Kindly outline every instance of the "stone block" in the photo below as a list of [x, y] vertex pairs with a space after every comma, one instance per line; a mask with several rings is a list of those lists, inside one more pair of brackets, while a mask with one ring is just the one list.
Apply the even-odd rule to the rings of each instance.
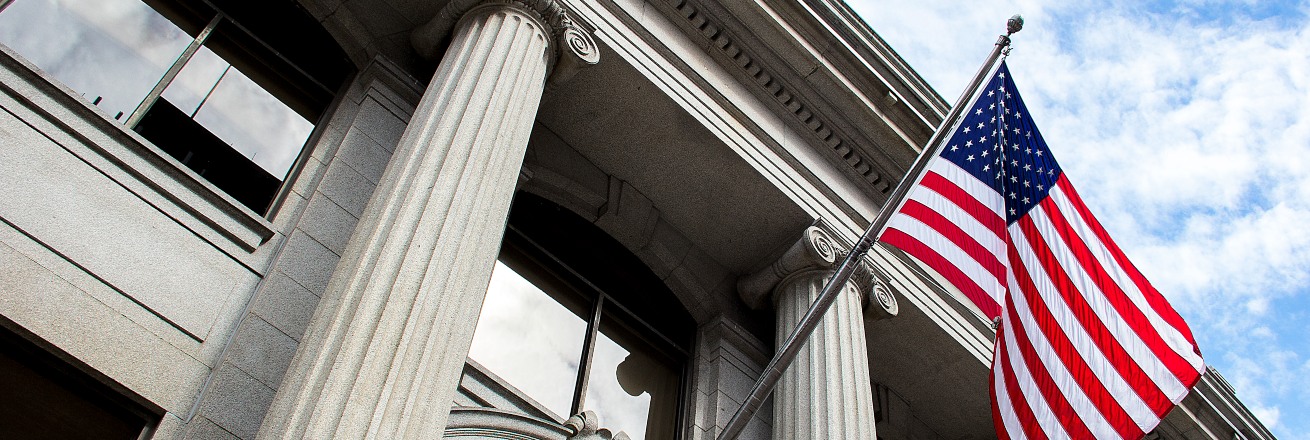
[[432, 2], [429, 0], [383, 0], [388, 4], [395, 9], [399, 11], [408, 11], [407, 18], [417, 26], [427, 22], [432, 17], [439, 13], [439, 12], [445, 4]]
[[324, 163], [319, 159], [314, 157], [310, 157], [306, 159], [304, 166], [294, 178], [295, 180], [292, 184], [292, 192], [296, 193], [305, 198], [313, 194], [321, 181], [325, 170]]
[[732, 274], [721, 264], [708, 254], [696, 247], [690, 247], [678, 269], [686, 271], [694, 279], [704, 292], [716, 292], [722, 286], [733, 278]]
[[280, 272], [273, 272], [266, 280], [251, 311], [296, 341], [301, 340], [319, 302], [319, 297]]
[[239, 440], [240, 438], [204, 417], [197, 416], [191, 422], [184, 440]]
[[228, 351], [227, 361], [239, 368], [268, 387], [274, 389], [278, 388], [285, 372], [298, 345], [297, 341], [268, 323], [258, 316], [248, 315], [242, 324]]
[[694, 396], [693, 404], [694, 412], [692, 415], [692, 426], [698, 429], [703, 429], [714, 425], [714, 418], [715, 412], [711, 394], [698, 390], [693, 392]]
[[711, 427], [705, 428], [697, 426], [693, 427], [691, 439], [694, 440], [715, 440], [718, 438], [719, 428], [715, 427]]
[[[913, 439], [932, 440], [940, 440], [943, 438], [928, 426], [916, 418], [913, 418], [908, 431], [909, 431], [907, 438]], [[1205, 438], [1202, 436], [1187, 436], [1186, 438]]]
[[216, 372], [208, 392], [205, 397], [200, 409], [200, 416], [207, 418], [223, 429], [242, 439], [253, 439], [257, 433], [264, 416], [270, 406], [275, 391], [233, 365], [225, 363]]
[[662, 219], [660, 219], [655, 226], [650, 240], [647, 246], [636, 252], [637, 256], [660, 278], [667, 277], [669, 273], [681, 263], [692, 246], [691, 242], [679, 231]]
[[723, 393], [736, 401], [744, 401], [752, 388], [757, 377], [744, 371], [735, 363], [723, 358], [711, 361], [714, 365], [713, 372], [716, 376], [716, 391]]
[[[335, 156], [345, 136], [345, 132], [349, 127], [349, 125], [336, 122], [342, 118], [335, 114], [326, 127], [321, 129], [321, 134], [314, 144], [306, 147], [310, 152], [310, 157], [324, 163], [330, 162], [330, 159]], [[339, 114], [343, 109], [338, 108], [337, 113]], [[349, 104], [343, 102], [342, 106], [348, 106]]]
[[[0, 118], [0, 188], [4, 188], [4, 197], [0, 197], [0, 212], [4, 212], [5, 222], [87, 271], [200, 340], [210, 337], [209, 332], [219, 324], [228, 301], [241, 301], [239, 287], [253, 276], [224, 244], [206, 232], [226, 221], [220, 217], [208, 217], [197, 223], [164, 205], [170, 199], [155, 199], [163, 194], [142, 193], [137, 175], [119, 176], [107, 173], [45, 138], [43, 134], [17, 120]], [[191, 211], [205, 216], [205, 211]]]
[[715, 392], [711, 394], [712, 407], [710, 408], [713, 412], [709, 421], [716, 427], [720, 428], [725, 427], [732, 416], [741, 407], [741, 402], [732, 398], [726, 394], [721, 392]]
[[391, 151], [385, 148], [358, 129], [353, 128], [348, 131], [337, 152], [336, 159], [343, 161], [375, 185], [380, 180], [391, 156]]
[[376, 141], [381, 147], [389, 152], [393, 152], [408, 124], [409, 116], [402, 116], [371, 96], [364, 98], [352, 127], [360, 130], [364, 134]]
[[[190, 354], [169, 343], [97, 297], [90, 294], [0, 240], [0, 293], [0, 315], [102, 373], [156, 405], [173, 412], [185, 412], [200, 389], [209, 368]], [[0, 225], [0, 232], [8, 228]]]
[[414, 27], [416, 23], [410, 21], [409, 17], [383, 2], [352, 0], [348, 0], [343, 5], [351, 14], [357, 18], [372, 35], [388, 35], [408, 30]]
[[181, 419], [177, 413], [171, 412], [166, 412], [160, 419], [153, 429], [151, 438], [158, 439], [182, 439], [188, 427], [186, 423]]
[[772, 419], [773, 412], [770, 404], [768, 408], [762, 407], [758, 413], [748, 421], [739, 438], [746, 439], [760, 439], [762, 440], [771, 439], [772, 435], [772, 428], [768, 421]]
[[570, 183], [574, 193], [573, 197], [584, 197], [593, 195], [600, 198], [601, 204], [607, 196], [611, 177], [561, 139], [553, 132], [539, 125], [531, 134], [528, 151], [524, 162], [532, 165], [534, 170], [547, 171]]
[[630, 184], [616, 178], [610, 178], [608, 200], [595, 224], [629, 249], [641, 249], [646, 246], [660, 217], [660, 213], [654, 206], [652, 201]]
[[290, 191], [286, 196], [282, 204], [274, 215], [272, 221], [274, 230], [284, 234], [289, 233], [298, 221], [308, 204], [308, 200], [300, 194], [294, 191]]
[[298, 229], [309, 235], [337, 255], [341, 255], [359, 219], [322, 194], [318, 194], [308, 202], [305, 213], [299, 222]]
[[329, 165], [321, 183], [318, 188], [318, 192], [326, 196], [356, 217], [361, 217], [365, 207], [371, 196], [376, 185], [367, 179], [343, 161], [335, 161]]
[[278, 260], [276, 268], [320, 298], [325, 289], [339, 259], [337, 255], [302, 231], [296, 229], [290, 237]]

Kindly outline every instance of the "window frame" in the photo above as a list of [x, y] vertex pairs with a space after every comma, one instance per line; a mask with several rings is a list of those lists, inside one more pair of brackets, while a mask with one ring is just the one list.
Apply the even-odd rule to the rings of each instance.
[[[263, 221], [270, 221], [286, 202], [294, 182], [304, 169], [315, 145], [323, 138], [326, 123], [340, 103], [340, 98], [358, 73], [357, 67], [347, 57], [338, 42], [297, 2], [292, 0], [278, 12], [283, 15], [302, 12], [305, 16], [297, 26], [312, 22], [321, 31], [320, 42], [303, 44], [306, 49], [321, 49], [330, 45], [336, 49], [337, 53], [329, 53], [323, 62], [312, 62], [313, 73], [280, 51], [292, 46], [273, 44], [233, 14], [244, 13], [243, 17], [251, 19], [249, 10], [229, 12], [215, 0], [135, 0], [174, 25], [192, 39], [129, 114], [107, 115], [107, 119], [121, 130], [131, 133], [161, 159], [172, 163], [190, 177], [211, 187], [226, 203], [239, 210], [247, 211]], [[203, 46], [211, 41], [217, 32], [232, 35], [239, 39], [226, 44], [228, 50], [245, 48], [248, 55], [232, 60], [222, 58], [234, 68], [238, 65], [259, 65], [264, 80], [270, 80], [269, 72], [273, 73], [272, 83], [254, 79], [255, 73], [243, 73], [288, 110], [301, 116], [310, 124], [309, 132], [297, 148], [283, 176], [268, 174], [278, 181], [276, 187], [266, 183], [268, 201], [262, 208], [249, 205], [240, 197], [238, 189], [216, 183], [189, 166], [139, 130], [141, 123]], [[45, 76], [91, 107], [98, 109], [99, 99], [91, 100], [80, 90], [74, 89], [47, 73]], [[14, 0], [0, 0], [0, 13], [4, 13]], [[342, 83], [334, 87], [323, 83], [337, 80]], [[233, 8], [242, 9], [240, 3], [233, 3]], [[252, 167], [260, 166], [247, 157]], [[224, 145], [234, 149], [232, 144], [222, 140]], [[27, 58], [25, 54], [14, 50], [15, 54]], [[249, 43], [242, 47], [241, 40]], [[43, 66], [33, 66], [43, 71]]]
[[[676, 371], [679, 381], [674, 413], [672, 439], [679, 440], [684, 438], [684, 427], [693, 370], [691, 348], [692, 340], [681, 345], [625, 306], [619, 298], [592, 282], [585, 276], [511, 223], [506, 225], [505, 235], [498, 261], [525, 278], [548, 296], [568, 309], [575, 310], [564, 301], [583, 301], [587, 309], [587, 316], [578, 315], [586, 322], [583, 345], [572, 391], [573, 395], [569, 414], [578, 414], [586, 409], [586, 399], [591, 383], [591, 371], [595, 362], [596, 344], [601, 334], [602, 321], [606, 320], [622, 326], [651, 350], [677, 363]], [[532, 279], [548, 276], [555, 285], [542, 285]], [[531, 271], [530, 276], [524, 276], [523, 271]], [[573, 297], [561, 300], [560, 296]]]

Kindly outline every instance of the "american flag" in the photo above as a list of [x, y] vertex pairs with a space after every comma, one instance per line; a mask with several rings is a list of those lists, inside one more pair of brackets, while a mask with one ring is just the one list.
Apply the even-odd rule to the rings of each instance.
[[922, 177], [880, 238], [933, 268], [966, 295], [989, 318], [1000, 317], [990, 382], [994, 423], [999, 438], [1138, 439], [1149, 433], [1200, 378], [1204, 363], [1188, 326], [1124, 255], [1075, 192], [1037, 130], [1012, 81], [1007, 66], [1002, 62]]

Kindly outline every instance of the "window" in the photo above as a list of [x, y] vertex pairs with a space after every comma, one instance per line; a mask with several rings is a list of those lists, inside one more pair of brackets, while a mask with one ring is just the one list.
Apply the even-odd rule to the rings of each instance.
[[292, 1], [245, 2], [237, 0], [15, 0], [0, 12], [0, 40], [103, 110], [255, 212], [266, 213], [336, 91], [353, 70], [342, 51], [314, 19]]
[[107, 379], [93, 377], [74, 365], [45, 350], [9, 329], [13, 323], [0, 318], [0, 368], [0, 439], [62, 439], [85, 438], [134, 440], [148, 437], [163, 411], [156, 408], [147, 408], [107, 385]]
[[677, 438], [683, 384], [694, 322], [661, 281], [616, 242], [585, 221], [537, 197], [519, 193], [510, 217], [510, 224], [468, 356], [562, 420], [565, 416], [587, 410], [597, 411], [603, 427], [625, 431], [632, 439], [669, 440]]

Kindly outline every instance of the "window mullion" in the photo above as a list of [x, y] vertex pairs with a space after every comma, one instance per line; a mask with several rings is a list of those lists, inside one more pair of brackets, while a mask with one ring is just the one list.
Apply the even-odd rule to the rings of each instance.
[[132, 128], [139, 124], [149, 109], [185, 66], [204, 43], [224, 16], [218, 12], [214, 17], [197, 35], [190, 44], [180, 55], [170, 68], [145, 97], [125, 122], [126, 127]]
[[574, 414], [580, 414], [585, 403], [585, 398], [590, 375], [595, 345], [597, 341], [602, 309], [604, 305], [605, 299], [603, 295], [597, 297], [588, 326], [576, 383], [574, 397], [570, 416]]

